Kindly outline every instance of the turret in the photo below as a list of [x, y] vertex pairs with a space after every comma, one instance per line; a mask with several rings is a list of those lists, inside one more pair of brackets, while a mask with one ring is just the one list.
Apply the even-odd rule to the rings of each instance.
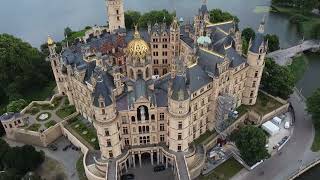
[[110, 32], [114, 32], [113, 33], [122, 28], [125, 29], [124, 9], [124, 5], [123, 0], [106, 0], [107, 7], [108, 21], [109, 28]]
[[171, 23], [170, 30], [170, 41], [172, 53], [172, 57], [174, 57], [179, 56], [180, 44], [180, 26], [176, 17], [175, 17], [172, 24]]
[[265, 57], [267, 50], [268, 46], [268, 42], [264, 40], [264, 27], [265, 21], [263, 20], [260, 25], [258, 32], [254, 40], [250, 40], [248, 53], [247, 60], [248, 65], [249, 63], [249, 68], [247, 72], [247, 79], [245, 83], [245, 89], [243, 93], [243, 104], [248, 105], [255, 105], [258, 94], [259, 87], [263, 71], [265, 61]]
[[120, 144], [121, 139], [119, 129], [120, 128], [117, 117], [118, 113], [116, 109], [115, 99], [113, 91], [114, 87], [113, 83], [108, 81], [109, 80], [103, 76], [105, 75], [99, 75], [96, 80], [96, 84], [94, 88], [92, 96], [93, 96], [93, 100], [94, 118], [93, 122], [95, 129], [96, 127], [98, 137], [101, 154], [101, 158], [108, 159], [116, 157], [121, 154], [121, 142]]

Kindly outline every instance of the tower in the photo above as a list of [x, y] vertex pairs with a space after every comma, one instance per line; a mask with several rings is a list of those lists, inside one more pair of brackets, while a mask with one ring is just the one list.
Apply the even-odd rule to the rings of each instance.
[[179, 56], [180, 44], [180, 28], [177, 18], [175, 17], [172, 24], [171, 23], [170, 30], [170, 44], [172, 53], [172, 57], [171, 59], [177, 56]]
[[108, 23], [110, 32], [114, 32], [117, 30], [121, 28], [125, 28], [124, 10], [124, 5], [123, 0], [106, 0], [107, 8]]
[[66, 95], [66, 91], [64, 85], [64, 83], [63, 70], [66, 70], [66, 67], [61, 67], [61, 65], [59, 59], [59, 54], [57, 54], [56, 49], [56, 45], [52, 38], [49, 36], [48, 35], [47, 43], [49, 51], [49, 55], [48, 57], [51, 63], [51, 67], [55, 78], [56, 83], [58, 88], [58, 92], [63, 95]]
[[195, 36], [197, 36], [198, 37], [203, 35], [206, 22], [209, 22], [209, 12], [206, 5], [207, 0], [203, 0], [202, 2], [202, 6], [199, 8], [198, 13], [199, 14], [194, 17], [194, 22]]
[[186, 68], [182, 62], [182, 60], [178, 60], [176, 64], [175, 75], [169, 84], [168, 93], [168, 129], [170, 133], [168, 135], [168, 141], [169, 149], [176, 151], [185, 151], [188, 149], [189, 137], [190, 115], [190, 92], [188, 88], [188, 79], [186, 76]]
[[248, 65], [249, 63], [249, 68], [247, 72], [247, 78], [245, 82], [245, 89], [243, 93], [243, 96], [242, 103], [246, 105], [255, 105], [258, 94], [259, 87], [262, 75], [265, 62], [265, 57], [267, 50], [268, 46], [268, 42], [264, 40], [264, 26], [265, 22], [263, 18], [263, 20], [261, 23], [257, 35], [256, 33], [256, 37], [253, 41], [251, 40], [250, 40], [248, 53], [247, 60]]

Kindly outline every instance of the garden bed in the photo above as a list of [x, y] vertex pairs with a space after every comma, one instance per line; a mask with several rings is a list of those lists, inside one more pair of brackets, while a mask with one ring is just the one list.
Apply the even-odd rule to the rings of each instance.
[[31, 125], [26, 129], [28, 130], [38, 132], [40, 127], [41, 127], [41, 124], [35, 123]]
[[50, 128], [50, 127], [55, 125], [56, 123], [57, 125], [57, 122], [53, 120], [52, 120], [50, 121], [49, 121], [44, 124], [46, 128]]
[[64, 118], [74, 113], [75, 111], [76, 113], [76, 110], [74, 106], [72, 105], [63, 105], [61, 108], [56, 111], [57, 116], [58, 116], [63, 119]]

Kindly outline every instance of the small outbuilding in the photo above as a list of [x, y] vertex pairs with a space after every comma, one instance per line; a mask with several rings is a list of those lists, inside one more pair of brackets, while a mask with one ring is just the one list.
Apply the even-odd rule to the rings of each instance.
[[262, 129], [264, 129], [266, 131], [272, 136], [276, 134], [280, 131], [280, 128], [276, 125], [270, 121], [268, 121], [262, 124]]
[[278, 117], [274, 117], [272, 120], [275, 124], [280, 125], [282, 121], [282, 119]]

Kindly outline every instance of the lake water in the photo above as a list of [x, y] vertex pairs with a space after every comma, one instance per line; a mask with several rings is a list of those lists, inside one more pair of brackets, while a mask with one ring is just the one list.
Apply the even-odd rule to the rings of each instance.
[[[69, 26], [76, 31], [88, 25], [105, 25], [107, 20], [106, 13], [105, 0], [15, 0], [1, 0], [0, 13], [0, 33], [9, 33], [19, 37], [29, 42], [34, 46], [39, 47], [41, 43], [45, 42], [46, 38], [48, 34], [52, 35], [56, 40], [61, 40], [63, 36], [64, 27]], [[208, 9], [219, 8], [228, 11], [240, 18], [240, 28], [249, 27], [257, 29], [264, 13], [255, 13], [256, 6], [270, 6], [270, 0], [208, 0]], [[201, 0], [124, 0], [126, 10], [146, 11], [160, 9], [168, 9], [170, 12], [176, 10], [178, 17], [183, 17], [185, 20], [192, 19], [198, 9], [201, 5]], [[267, 14], [266, 33], [277, 34], [280, 38], [282, 48], [298, 43], [301, 38], [298, 34], [296, 28], [291, 27], [287, 18], [280, 15], [271, 14]]]

